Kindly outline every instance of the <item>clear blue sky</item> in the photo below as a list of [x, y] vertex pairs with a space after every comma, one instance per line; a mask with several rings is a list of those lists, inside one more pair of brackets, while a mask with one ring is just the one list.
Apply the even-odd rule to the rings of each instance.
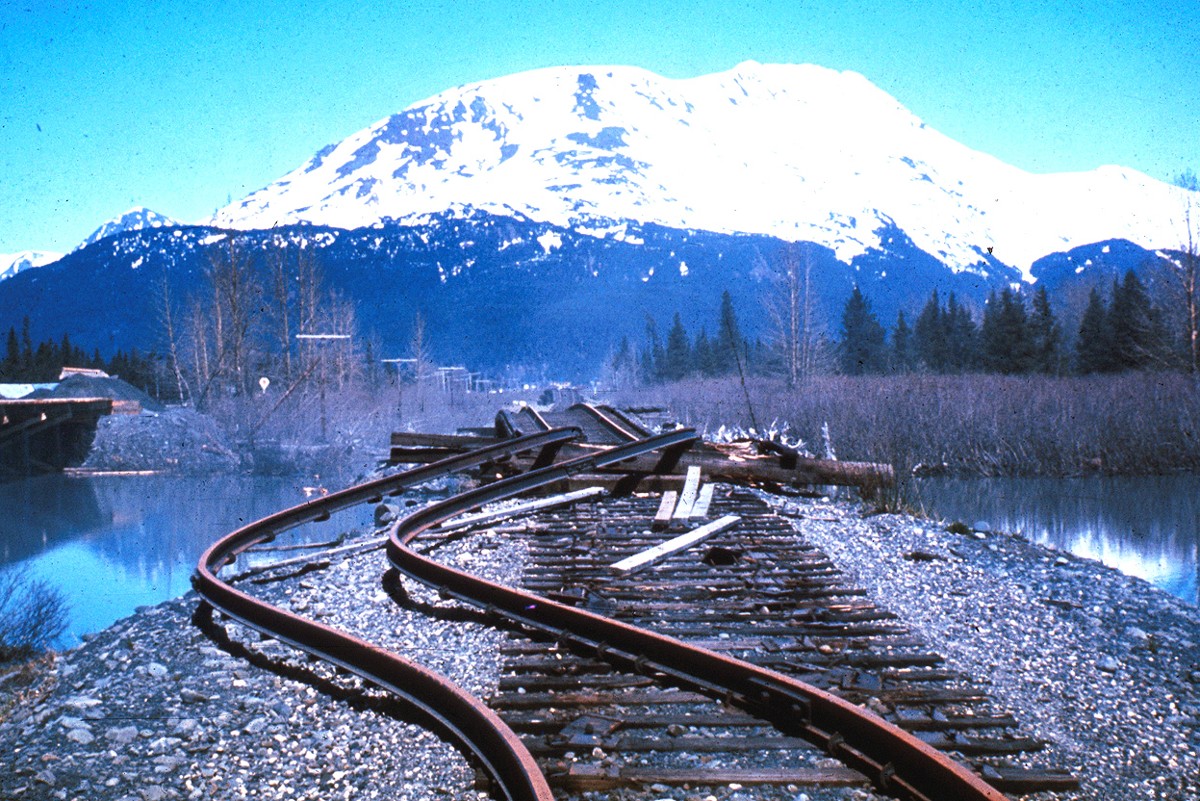
[[564, 64], [629, 64], [678, 78], [729, 69], [741, 61], [809, 63], [861, 72], [937, 130], [1025, 169], [1040, 172], [1090, 169], [1103, 164], [1125, 164], [1167, 181], [1187, 167], [1200, 171], [1200, 7], [1196, 0], [788, 0], [776, 2], [599, 2], [394, 2], [372, 6], [320, 0], [131, 1], [0, 0], [0, 254], [27, 248], [68, 251], [104, 220], [138, 204], [189, 222], [284, 175], [319, 149], [442, 89], [527, 69]]

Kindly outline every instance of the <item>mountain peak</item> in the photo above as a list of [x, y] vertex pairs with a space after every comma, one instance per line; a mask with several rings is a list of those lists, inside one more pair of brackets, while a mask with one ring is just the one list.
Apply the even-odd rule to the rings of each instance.
[[52, 263], [61, 258], [63, 254], [45, 251], [28, 250], [13, 254], [0, 254], [0, 281], [9, 278], [25, 270]]
[[82, 249], [105, 238], [129, 231], [141, 230], [148, 228], [168, 227], [182, 225], [178, 221], [142, 206], [136, 206], [104, 223], [77, 246], [76, 250]]
[[[748, 60], [725, 72], [673, 80], [636, 67], [582, 66], [544, 68], [454, 88], [417, 103], [321, 151], [293, 173], [216, 213], [211, 222], [224, 227], [262, 228], [302, 221], [351, 229], [390, 219], [402, 221], [463, 206], [501, 214], [519, 213], [539, 222], [604, 232], [630, 222], [723, 233], [763, 234], [791, 241], [811, 241], [831, 248], [844, 263], [872, 249], [887, 249], [887, 231], [902, 229], [917, 247], [956, 271], [986, 269], [985, 252], [1025, 272], [1041, 256], [1094, 241], [1123, 238], [1147, 248], [1174, 246], [1176, 237], [1164, 227], [1179, 199], [1167, 185], [1112, 169], [1068, 175], [1033, 175], [963, 145], [930, 128], [895, 99], [860, 74], [808, 64], [762, 64]], [[1119, 174], [1126, 190], [1113, 192]]]

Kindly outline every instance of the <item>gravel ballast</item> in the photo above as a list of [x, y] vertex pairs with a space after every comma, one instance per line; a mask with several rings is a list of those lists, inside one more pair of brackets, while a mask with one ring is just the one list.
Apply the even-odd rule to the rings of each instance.
[[[0, 798], [119, 800], [273, 798], [401, 798], [413, 801], [478, 799], [470, 766], [454, 748], [414, 723], [383, 694], [232, 623], [224, 624], [234, 644], [229, 650], [200, 631], [191, 619], [198, 599], [193, 594], [135, 613], [62, 656], [0, 724]], [[1180, 600], [1106, 567], [999, 533], [952, 534], [935, 522], [899, 515], [866, 515], [858, 504], [763, 495], [858, 584], [945, 657], [949, 667], [969, 673], [1033, 735], [1051, 741], [1044, 764], [1071, 769], [1082, 781], [1082, 790], [1053, 798], [1200, 799], [1200, 613]], [[477, 622], [474, 615], [409, 582], [409, 602], [398, 606], [383, 588], [384, 554], [376, 549], [311, 556], [328, 567], [267, 583], [239, 585], [258, 596], [397, 651], [486, 697], [496, 685], [502, 634]], [[434, 551], [439, 559], [506, 584], [518, 580], [525, 549], [499, 532], [483, 531]], [[746, 797], [747, 790], [727, 788], [713, 794], [720, 799]], [[863, 798], [862, 790], [846, 790], [828, 797]], [[664, 790], [663, 797], [692, 797], [686, 793]], [[249, 662], [238, 643], [254, 653]]]

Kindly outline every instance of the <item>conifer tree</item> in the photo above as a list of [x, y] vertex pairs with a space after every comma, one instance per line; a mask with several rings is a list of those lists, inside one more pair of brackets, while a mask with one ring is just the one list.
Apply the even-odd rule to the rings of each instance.
[[646, 321], [646, 327], [647, 345], [642, 352], [641, 363], [643, 381], [647, 383], [656, 383], [663, 379], [662, 371], [664, 366], [665, 356], [662, 344], [657, 331], [657, 324], [651, 316], [647, 314]]
[[1151, 366], [1160, 350], [1161, 342], [1156, 342], [1151, 304], [1148, 293], [1139, 278], [1131, 271], [1127, 271], [1121, 284], [1114, 282], [1113, 293], [1109, 313], [1113, 367], [1118, 370], [1139, 370]]
[[714, 376], [718, 372], [715, 360], [714, 349], [703, 326], [696, 338], [692, 351], [693, 355], [694, 369], [703, 376]]
[[856, 284], [842, 312], [842, 340], [839, 351], [839, 358], [842, 371], [849, 375], [881, 372], [886, 361], [885, 334], [869, 303]]
[[942, 319], [947, 352], [946, 357], [946, 369], [952, 372], [964, 372], [975, 368], [978, 363], [978, 331], [969, 311], [959, 304], [954, 293], [950, 293]]
[[905, 373], [910, 371], [914, 365], [914, 348], [912, 331], [908, 325], [903, 310], [898, 312], [897, 321], [892, 333], [892, 368], [894, 372]]
[[14, 327], [10, 327], [7, 338], [5, 359], [3, 365], [3, 374], [7, 379], [12, 380], [16, 378], [20, 371], [21, 361], [21, 354], [19, 341]]
[[1112, 356], [1112, 338], [1109, 314], [1098, 289], [1093, 287], [1089, 295], [1088, 304], [1081, 320], [1076, 346], [1076, 370], [1081, 374], [1087, 374], [1113, 371], [1114, 367]]
[[998, 296], [993, 290], [989, 298], [980, 331], [980, 345], [982, 366], [991, 371], [1009, 374], [1029, 372], [1032, 368], [1034, 347], [1030, 328], [1022, 298], [1006, 286]]
[[665, 362], [662, 372], [664, 380], [677, 381], [687, 376], [691, 371], [692, 360], [689, 339], [681, 321], [680, 315], [677, 311], [674, 317], [672, 327], [668, 333], [665, 354]]
[[946, 338], [946, 334], [939, 294], [935, 288], [919, 315], [916, 322], [914, 332], [914, 340], [916, 355], [931, 372], [942, 372], [946, 369], [948, 352]]
[[719, 373], [724, 374], [738, 372], [738, 362], [744, 352], [745, 347], [730, 293], [726, 289], [722, 294], [719, 315], [719, 329], [716, 336], [714, 357]]
[[1059, 372], [1061, 361], [1061, 331], [1050, 305], [1044, 285], [1038, 287], [1033, 299], [1030, 326], [1032, 353], [1031, 369], [1037, 372], [1052, 374]]

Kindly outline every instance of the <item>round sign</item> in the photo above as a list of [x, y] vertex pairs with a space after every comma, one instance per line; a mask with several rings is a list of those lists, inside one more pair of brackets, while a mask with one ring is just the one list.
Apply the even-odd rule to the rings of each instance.
[[265, 393], [270, 383], [270, 379], [264, 376], [260, 378], [258, 382], [262, 392]]

